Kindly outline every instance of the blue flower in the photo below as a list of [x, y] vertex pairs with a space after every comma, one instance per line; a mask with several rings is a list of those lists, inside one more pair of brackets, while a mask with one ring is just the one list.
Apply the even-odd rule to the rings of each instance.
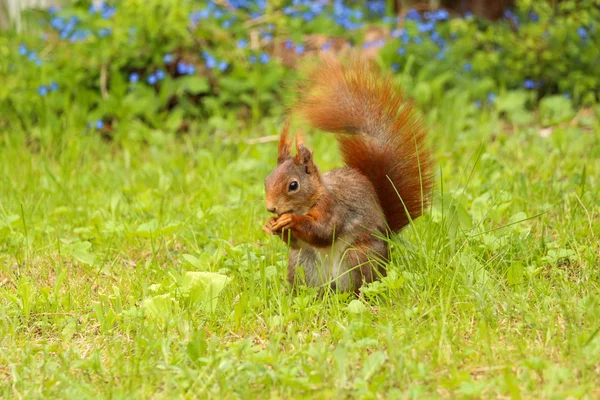
[[28, 59], [31, 61], [35, 61], [37, 58], [37, 54], [36, 56], [35, 52], [31, 51], [28, 55]]
[[577, 30], [577, 34], [579, 35], [581, 39], [586, 39], [588, 37], [588, 33], [586, 29], [583, 27], [579, 27]]
[[419, 12], [415, 9], [413, 8], [414, 9], [410, 9], [405, 16], [405, 19], [408, 20], [419, 21], [421, 20], [421, 16]]
[[177, 72], [182, 75], [187, 73], [188, 67], [188, 66], [185, 62], [181, 61], [177, 63]]
[[299, 55], [303, 54], [305, 50], [305, 49], [304, 45], [301, 44], [297, 46], [295, 52]]
[[22, 56], [26, 55], [27, 53], [27, 49], [25, 45], [23, 44], [21, 44], [18, 49], [19, 54]]
[[292, 49], [294, 46], [293, 42], [291, 40], [287, 40], [284, 44], [285, 48], [288, 49]]
[[266, 53], [262, 53], [259, 58], [259, 61], [263, 64], [265, 64], [269, 62], [270, 58], [270, 56]]
[[39, 58], [35, 60], [36, 67], [37, 65], [38, 67], [42, 65], [42, 62]]
[[464, 18], [469, 19], [473, 17], [473, 16], [472, 12], [468, 11], [464, 13]]
[[226, 29], [230, 28], [232, 24], [232, 20], [226, 20], [222, 22], [222, 27]]
[[413, 38], [414, 43], [417, 44], [421, 44], [423, 43], [423, 39], [419, 36], [417, 36]]
[[427, 22], [420, 22], [417, 24], [417, 28], [420, 33], [423, 33], [432, 31], [435, 27], [435, 22], [431, 21]]
[[448, 11], [443, 9], [436, 10], [438, 11], [433, 12], [432, 18], [435, 20], [440, 21], [448, 20], [450, 15]]
[[539, 16], [535, 11], [531, 11], [529, 14], [530, 21], [535, 23], [539, 21]]
[[148, 84], [153, 85], [155, 85], [157, 83], [158, 79], [154, 74], [152, 74], [148, 76], [147, 79]]
[[391, 66], [392, 70], [395, 72], [397, 72], [399, 69], [400, 68], [398, 63], [393, 63]]
[[249, 58], [249, 62], [252, 64], [254, 64], [257, 60], [256, 56], [255, 55], [251, 55]]
[[271, 41], [273, 38], [273, 34], [269, 33], [264, 33], [262, 36], [264, 40], [269, 41]]
[[217, 20], [222, 18], [224, 13], [222, 12], [224, 11], [219, 10], [215, 10], [213, 14], [214, 18], [217, 19]]
[[134, 72], [135, 73], [131, 73], [129, 77], [129, 82], [132, 83], [136, 83], [138, 82], [140, 78], [139, 74]]
[[312, 21], [315, 17], [315, 15], [310, 11], [308, 11], [304, 13], [303, 16], [304, 21], [308, 22]]
[[101, 120], [97, 120], [95, 124], [95, 127], [98, 131], [99, 130], [103, 129], [104, 125], [104, 122]]
[[210, 69], [214, 68], [217, 64], [216, 60], [211, 56], [207, 57], [205, 57], [206, 65], [206, 67]]
[[492, 93], [489, 93], [487, 98], [489, 103], [494, 103], [496, 99], [496, 94]]
[[463, 65], [463, 69], [468, 72], [470, 72], [472, 69], [472, 64], [470, 63], [466, 63]]
[[102, 38], [105, 37], [109, 36], [112, 32], [113, 31], [109, 28], [101, 28], [98, 33], [98, 36]]
[[196, 67], [194, 65], [191, 64], [187, 65], [187, 66], [185, 74], [191, 75], [195, 74], [196, 70]]
[[404, 47], [399, 47], [397, 51], [399, 55], [404, 56], [406, 53], [406, 51]]
[[165, 54], [163, 58], [163, 62], [166, 64], [171, 64], [174, 60], [174, 56], [172, 54], [168, 53], [166, 54]]
[[107, 7], [102, 11], [101, 16], [104, 19], [110, 19], [116, 12], [116, 8], [114, 7], [109, 7], [111, 6]]
[[536, 87], [536, 83], [532, 80], [530, 79], [528, 79], [524, 81], [524, 87], [527, 89], [534, 89]]
[[330, 49], [332, 47], [332, 43], [329, 41], [325, 43], [321, 46], [321, 50], [325, 51], [326, 50]]
[[480, 107], [481, 109], [481, 102], [480, 100], [476, 100], [474, 103], [475, 107], [479, 109]]
[[229, 64], [225, 61], [221, 61], [218, 66], [218, 69], [221, 71], [225, 71], [227, 69], [228, 65]]
[[566, 92], [564, 94], [563, 92], [563, 97], [567, 99], [570, 99], [571, 97], [570, 93]]
[[436, 56], [437, 59], [439, 60], [443, 60], [445, 57], [445, 53], [444, 51], [440, 51]]
[[158, 69], [155, 73], [155, 75], [159, 81], [162, 80], [164, 80], [166, 76], [165, 71], [161, 69]]
[[137, 28], [135, 27], [130, 27], [129, 32], [130, 35], [132, 36], [136, 34]]
[[57, 83], [56, 82], [52, 82], [49, 87], [52, 92], [56, 92], [57, 91], [59, 87]]
[[46, 96], [48, 93], [48, 88], [45, 86], [43, 85], [38, 88], [38, 94], [42, 97]]
[[237, 44], [237, 47], [241, 49], [243, 49], [247, 47], [247, 40], [243, 39], [240, 39]]

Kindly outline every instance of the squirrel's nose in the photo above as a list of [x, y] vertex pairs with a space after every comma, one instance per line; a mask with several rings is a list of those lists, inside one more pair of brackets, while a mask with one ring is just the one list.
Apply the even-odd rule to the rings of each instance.
[[271, 213], [275, 213], [276, 211], [276, 207], [270, 207], [272, 208], [267, 208], [267, 211]]

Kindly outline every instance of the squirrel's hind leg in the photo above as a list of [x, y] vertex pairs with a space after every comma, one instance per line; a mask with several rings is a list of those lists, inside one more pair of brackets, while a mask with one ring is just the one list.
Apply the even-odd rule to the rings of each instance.
[[359, 289], [363, 284], [372, 282], [386, 275], [385, 265], [389, 257], [387, 244], [384, 240], [377, 238], [373, 238], [369, 240], [356, 243], [348, 249], [345, 259], [351, 279], [351, 284], [355, 294], [359, 295]]

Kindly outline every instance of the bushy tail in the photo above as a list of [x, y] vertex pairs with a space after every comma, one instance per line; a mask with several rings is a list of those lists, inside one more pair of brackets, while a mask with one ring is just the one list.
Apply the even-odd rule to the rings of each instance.
[[425, 145], [426, 132], [416, 119], [411, 106], [395, 88], [389, 76], [380, 75], [364, 61], [356, 59], [347, 65], [331, 59], [325, 59], [299, 87], [299, 99], [293, 110], [306, 119], [313, 126], [324, 131], [341, 134], [337, 136], [345, 163], [363, 173], [373, 184], [390, 229], [394, 232], [398, 232], [409, 223], [409, 218], [414, 219], [421, 215], [429, 203], [433, 184], [431, 156]]

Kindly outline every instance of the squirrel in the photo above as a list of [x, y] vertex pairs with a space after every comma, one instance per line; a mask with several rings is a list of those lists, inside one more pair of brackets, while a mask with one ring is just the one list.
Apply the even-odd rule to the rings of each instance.
[[379, 73], [363, 60], [355, 59], [348, 65], [337, 60], [323, 59], [323, 63], [311, 72], [298, 86], [299, 99], [290, 109], [308, 122], [311, 127], [335, 134], [345, 166], [322, 174], [314, 161], [313, 152], [305, 146], [301, 135], [296, 135], [296, 155], [291, 156], [290, 123], [287, 119], [279, 139], [277, 165], [265, 180], [266, 209], [275, 215], [268, 219], [262, 228], [266, 233], [281, 236], [290, 246], [288, 280], [293, 288], [297, 284], [299, 267], [304, 267], [304, 284], [323, 288], [328, 286], [337, 291], [358, 293], [361, 286], [386, 275], [386, 264], [389, 258], [387, 235], [401, 231], [412, 220], [422, 215], [430, 202], [433, 183], [431, 154], [426, 145], [426, 132], [416, 117], [411, 103], [393, 86], [391, 77]]

